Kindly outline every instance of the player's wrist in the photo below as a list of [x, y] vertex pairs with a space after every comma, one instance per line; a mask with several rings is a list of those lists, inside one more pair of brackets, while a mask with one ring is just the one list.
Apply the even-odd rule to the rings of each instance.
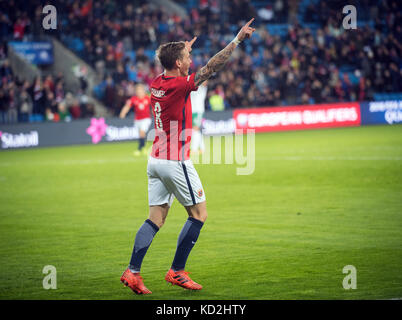
[[239, 40], [238, 36], [237, 35], [232, 41], [232, 43], [236, 43], [234, 44], [238, 45], [243, 41]]

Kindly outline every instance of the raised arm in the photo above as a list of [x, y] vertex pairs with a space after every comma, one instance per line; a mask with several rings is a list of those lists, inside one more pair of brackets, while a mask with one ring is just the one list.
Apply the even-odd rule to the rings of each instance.
[[250, 21], [243, 26], [235, 38], [223, 49], [212, 57], [205, 66], [204, 66], [196, 73], [195, 78], [195, 85], [198, 86], [203, 82], [211, 77], [214, 72], [220, 71], [229, 59], [231, 55], [240, 42], [247, 38], [250, 38], [255, 29], [249, 26], [254, 19], [253, 17]]

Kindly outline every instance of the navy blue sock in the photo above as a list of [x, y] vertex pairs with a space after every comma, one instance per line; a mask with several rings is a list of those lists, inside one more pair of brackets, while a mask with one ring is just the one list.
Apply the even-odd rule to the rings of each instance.
[[142, 150], [142, 149], [145, 145], [145, 138], [140, 138], [139, 141], [139, 145], [138, 149], [141, 150]]
[[143, 224], [138, 231], [136, 235], [135, 242], [130, 262], [129, 267], [131, 271], [140, 272], [141, 265], [144, 257], [148, 249], [151, 244], [154, 237], [159, 230], [158, 226], [154, 224], [151, 220], [147, 219]]
[[189, 217], [179, 235], [177, 247], [174, 259], [172, 265], [172, 269], [175, 271], [184, 270], [187, 259], [198, 238], [201, 229], [203, 225], [203, 222], [192, 217]]

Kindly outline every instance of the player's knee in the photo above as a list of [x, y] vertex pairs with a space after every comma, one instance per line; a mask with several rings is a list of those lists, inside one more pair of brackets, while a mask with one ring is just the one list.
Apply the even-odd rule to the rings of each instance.
[[163, 226], [167, 217], [169, 206], [166, 204], [158, 206], [152, 206], [150, 207], [149, 218], [159, 229]]
[[159, 227], [160, 228], [164, 225], [166, 220], [166, 216], [162, 217], [160, 222]]
[[203, 222], [205, 222], [208, 216], [208, 214], [206, 208], [204, 207], [202, 211], [201, 209], [200, 216], [200, 220]]
[[208, 215], [206, 211], [204, 212], [206, 213], [203, 213], [200, 220], [201, 220], [204, 224], [207, 219]]
[[206, 220], [208, 216], [207, 211], [205, 210], [201, 210], [199, 211], [194, 214], [193, 213], [193, 217], [203, 222], [203, 224]]
[[151, 220], [159, 229], [164, 225], [165, 219], [155, 219], [155, 217], [151, 218], [148, 219]]
[[204, 222], [206, 221], [208, 215], [207, 214], [206, 206], [205, 201], [203, 202], [192, 206], [186, 207], [186, 211], [187, 210], [189, 216], [201, 221]]

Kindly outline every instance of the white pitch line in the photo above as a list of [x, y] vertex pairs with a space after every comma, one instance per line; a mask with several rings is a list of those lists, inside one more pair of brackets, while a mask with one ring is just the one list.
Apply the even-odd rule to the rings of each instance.
[[63, 165], [86, 165], [99, 164], [122, 163], [133, 163], [141, 161], [147, 161], [144, 159], [122, 159], [110, 160], [102, 159], [99, 159], [95, 160], [64, 160], [56, 161], [58, 160], [53, 161], [33, 162], [24, 162], [20, 161], [12, 162], [0, 162], [0, 166], [11, 166], [20, 165], [27, 166], [31, 165], [36, 166], [40, 166]]
[[354, 156], [345, 157], [321, 156], [302, 157], [300, 156], [280, 156], [276, 157], [275, 156], [271, 157], [260, 157], [262, 158], [257, 157], [256, 160], [281, 161], [401, 161], [402, 157], [386, 157]]
[[[0, 162], [0, 167], [16, 166], [20, 165], [25, 166], [41, 166], [64, 165], [68, 166], [71, 165], [86, 165], [101, 164], [124, 163], [130, 163], [145, 162], [148, 160], [143, 158], [133, 159], [126, 158], [124, 159], [103, 159], [91, 160], [87, 159], [75, 160], [61, 160], [34, 162], [17, 161], [15, 162]], [[255, 161], [402, 161], [402, 157], [382, 157], [346, 156], [341, 157], [325, 156], [313, 156], [309, 157], [293, 156], [274, 156], [270, 157], [257, 157]], [[198, 164], [202, 164], [202, 160], [201, 162]]]

